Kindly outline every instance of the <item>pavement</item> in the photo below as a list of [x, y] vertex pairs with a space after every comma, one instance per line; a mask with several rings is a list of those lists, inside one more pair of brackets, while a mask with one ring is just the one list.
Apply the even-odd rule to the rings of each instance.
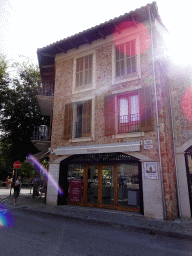
[[157, 234], [172, 237], [184, 239], [188, 239], [192, 240], [192, 219], [180, 218], [176, 219], [172, 221], [168, 220], [158, 220], [147, 218], [139, 213], [128, 212], [108, 209], [94, 208], [77, 206], [69, 205], [59, 205], [53, 206], [45, 203], [45, 197], [43, 196], [40, 198], [32, 198], [32, 191], [29, 189], [22, 189], [19, 197], [17, 200], [17, 206], [13, 206], [13, 189], [10, 196], [10, 189], [0, 189], [0, 202], [5, 205], [9, 210], [14, 212], [16, 210], [28, 212], [32, 214], [69, 219], [74, 220], [79, 220], [98, 224], [107, 226], [111, 226], [124, 229], [143, 232], [153, 235]]

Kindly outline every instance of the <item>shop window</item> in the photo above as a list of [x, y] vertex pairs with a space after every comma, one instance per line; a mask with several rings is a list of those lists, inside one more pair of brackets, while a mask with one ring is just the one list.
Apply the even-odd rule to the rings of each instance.
[[88, 100], [88, 101], [76, 103], [72, 104], [73, 103], [67, 104], [66, 103], [65, 108], [64, 127], [64, 139], [78, 138], [85, 137], [91, 137], [91, 133], [92, 113], [92, 100]]
[[140, 190], [139, 192], [140, 187], [139, 182], [140, 184], [139, 177], [139, 172], [138, 165], [137, 163], [133, 163], [128, 165], [126, 164], [119, 164], [117, 167], [117, 192], [118, 202], [118, 206], [140, 206]]
[[68, 200], [71, 201], [78, 202], [82, 202], [83, 200], [83, 186], [84, 170], [84, 166], [81, 164], [76, 164], [74, 165], [72, 164], [68, 166], [68, 173], [67, 178], [69, 186], [68, 187]]

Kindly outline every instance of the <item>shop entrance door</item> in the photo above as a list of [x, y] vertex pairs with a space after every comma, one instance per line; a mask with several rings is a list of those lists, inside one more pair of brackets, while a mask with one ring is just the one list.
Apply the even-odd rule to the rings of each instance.
[[87, 168], [85, 168], [85, 180], [84, 185], [85, 183], [84, 190], [85, 204], [88, 206], [114, 208], [114, 165], [87, 165]]

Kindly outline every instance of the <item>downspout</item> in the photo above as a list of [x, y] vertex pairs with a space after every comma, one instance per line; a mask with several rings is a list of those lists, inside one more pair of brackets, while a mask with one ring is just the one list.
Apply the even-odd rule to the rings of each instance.
[[164, 189], [163, 179], [162, 170], [162, 162], [161, 155], [160, 138], [160, 129], [159, 120], [158, 111], [157, 94], [156, 83], [155, 66], [154, 54], [153, 37], [152, 29], [151, 14], [150, 7], [148, 7], [149, 19], [150, 25], [151, 43], [151, 50], [152, 58], [153, 76], [153, 81], [155, 96], [155, 107], [156, 113], [157, 129], [158, 147], [159, 159], [160, 177], [162, 193], [163, 209], [163, 213], [165, 221], [167, 219], [166, 210], [165, 198]]
[[178, 169], [176, 159], [176, 155], [175, 138], [174, 126], [173, 115], [173, 110], [172, 103], [171, 92], [170, 83], [168, 83], [169, 95], [170, 106], [171, 116], [172, 133], [173, 137], [172, 138], [173, 142], [174, 158], [176, 174], [176, 178], [177, 192], [177, 199], [179, 211], [179, 217], [182, 217], [181, 205], [180, 200], [180, 191], [179, 186], [178, 173]]

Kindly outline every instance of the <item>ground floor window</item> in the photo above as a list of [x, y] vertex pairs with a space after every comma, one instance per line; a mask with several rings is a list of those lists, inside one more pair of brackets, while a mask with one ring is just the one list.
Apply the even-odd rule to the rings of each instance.
[[97, 207], [106, 208], [120, 209], [122, 208], [135, 211], [140, 211], [141, 189], [141, 181], [139, 177], [139, 172], [138, 163], [131, 163], [127, 164], [69, 164], [68, 167], [67, 177], [68, 185], [68, 194], [67, 199], [68, 203], [74, 203], [86, 206], [93, 206]]

